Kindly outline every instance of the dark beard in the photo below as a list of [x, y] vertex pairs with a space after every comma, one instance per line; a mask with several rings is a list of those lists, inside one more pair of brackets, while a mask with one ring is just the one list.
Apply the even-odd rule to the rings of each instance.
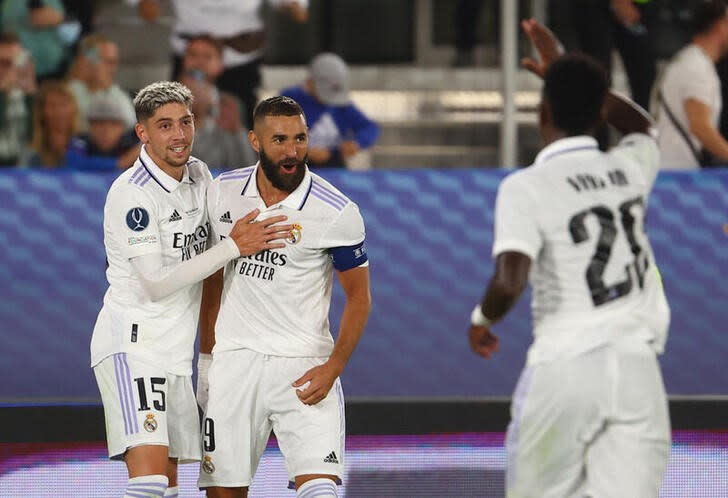
[[[293, 192], [301, 183], [305, 174], [305, 165], [307, 161], [307, 155], [300, 161], [296, 159], [286, 159], [278, 163], [274, 163], [261, 147], [259, 154], [260, 163], [264, 173], [267, 178], [276, 189], [289, 193]], [[281, 165], [293, 165], [294, 163], [297, 167], [295, 173], [288, 175], [281, 172]]]

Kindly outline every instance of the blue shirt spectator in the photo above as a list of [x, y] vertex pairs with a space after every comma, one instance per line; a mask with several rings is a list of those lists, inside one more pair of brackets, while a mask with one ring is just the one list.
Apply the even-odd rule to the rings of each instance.
[[129, 168], [139, 155], [139, 141], [134, 131], [125, 126], [122, 107], [115, 101], [108, 98], [100, 98], [91, 103], [88, 114], [89, 124], [89, 133], [81, 134], [73, 137], [66, 153], [64, 161], [67, 169], [91, 171], [110, 171]]
[[308, 163], [313, 167], [346, 167], [346, 162], [360, 151], [373, 145], [379, 134], [379, 126], [353, 104], [349, 95], [349, 79], [348, 68], [342, 59], [335, 54], [323, 53], [314, 58], [309, 67], [309, 77], [303, 84], [283, 89], [280, 94], [294, 99], [300, 104], [304, 111], [309, 130], [309, 146]]

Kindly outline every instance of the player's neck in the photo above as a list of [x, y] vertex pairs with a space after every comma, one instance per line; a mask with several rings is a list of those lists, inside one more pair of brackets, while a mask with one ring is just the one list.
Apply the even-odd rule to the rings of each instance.
[[558, 140], [568, 137], [568, 134], [560, 130], [556, 129], [552, 127], [544, 127], [541, 131], [541, 135], [544, 147], [545, 147]]
[[290, 193], [276, 188], [265, 175], [261, 166], [258, 170], [256, 177], [258, 191], [263, 201], [267, 207], [278, 203], [284, 200]]

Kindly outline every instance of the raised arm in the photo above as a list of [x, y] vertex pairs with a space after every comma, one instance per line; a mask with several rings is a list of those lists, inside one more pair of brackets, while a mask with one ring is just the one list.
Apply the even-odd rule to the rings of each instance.
[[[604, 107], [604, 119], [622, 134], [635, 133], [651, 133], [654, 123], [649, 114], [638, 105], [626, 97], [611, 89], [605, 100]], [[539, 55], [537, 59], [527, 57], [522, 60], [522, 66], [542, 79], [553, 61], [564, 54], [564, 49], [557, 37], [545, 26], [534, 19], [528, 19], [521, 22], [523, 29], [532, 45]]]

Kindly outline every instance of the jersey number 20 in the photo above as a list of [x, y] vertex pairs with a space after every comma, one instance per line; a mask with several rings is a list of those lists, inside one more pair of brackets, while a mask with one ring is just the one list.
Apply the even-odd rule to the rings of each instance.
[[638, 242], [635, 233], [635, 218], [631, 210], [636, 206], [640, 206], [644, 214], [644, 201], [641, 196], [622, 203], [619, 207], [619, 215], [622, 226], [634, 258], [629, 264], [625, 265], [625, 279], [612, 285], [608, 286], [604, 283], [603, 274], [612, 252], [612, 248], [618, 234], [615, 213], [605, 205], [597, 205], [576, 214], [569, 220], [569, 230], [574, 243], [579, 244], [589, 239], [589, 235], [585, 223], [586, 216], [595, 215], [599, 223], [600, 228], [595, 251], [586, 270], [585, 275], [594, 305], [599, 306], [626, 295], [632, 290], [633, 282], [631, 269], [633, 267], [639, 289], [644, 287], [644, 276], [649, 264], [648, 256]]

